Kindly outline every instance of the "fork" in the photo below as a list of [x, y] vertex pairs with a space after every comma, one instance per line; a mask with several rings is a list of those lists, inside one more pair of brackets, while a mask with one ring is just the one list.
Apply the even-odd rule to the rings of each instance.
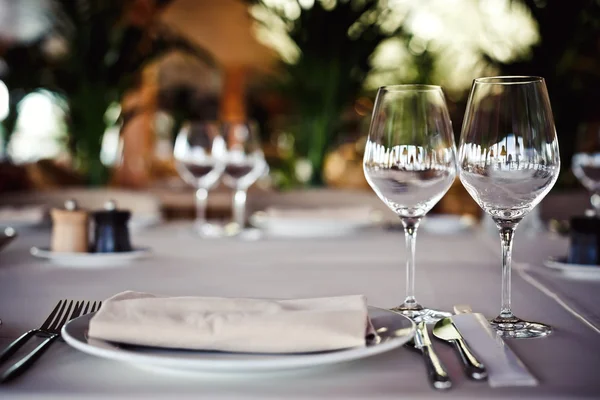
[[[0, 377], [0, 383], [6, 382], [19, 376], [33, 364], [47, 349], [54, 341], [60, 337], [60, 333], [62, 328], [66, 322], [83, 315], [99, 310], [102, 302], [76, 302], [74, 308], [72, 299], [69, 303], [66, 311], [63, 310], [68, 300], [65, 300], [56, 318], [50, 318], [55, 316], [56, 307], [49, 318], [50, 322], [43, 330], [40, 328], [40, 332], [49, 335], [44, 341], [26, 356], [6, 370]], [[12, 354], [16, 350], [12, 350]]]
[[54, 319], [58, 312], [58, 319], [62, 315], [66, 306], [67, 302], [66, 300], [60, 300], [55, 307], [48, 317], [41, 326], [37, 329], [32, 329], [25, 333], [6, 347], [0, 354], [0, 363], [6, 360], [10, 357], [20, 348], [32, 337], [38, 334], [49, 334], [48, 329], [51, 323]]

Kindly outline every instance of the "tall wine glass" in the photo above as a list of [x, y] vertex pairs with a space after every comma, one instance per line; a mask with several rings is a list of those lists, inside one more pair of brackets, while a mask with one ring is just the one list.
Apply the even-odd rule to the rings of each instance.
[[377, 95], [363, 161], [365, 177], [372, 188], [381, 200], [400, 217], [404, 228], [407, 253], [406, 268], [406, 298], [403, 304], [392, 309], [417, 321], [433, 322], [451, 314], [424, 307], [417, 302], [414, 291], [415, 273], [415, 244], [417, 229], [421, 220], [449, 189], [455, 179], [456, 173], [455, 147], [450, 119], [442, 90], [439, 86], [420, 85], [381, 86]]
[[552, 329], [544, 324], [524, 321], [516, 317], [511, 310], [511, 261], [513, 237], [518, 224], [545, 196], [556, 182], [560, 168], [559, 148], [549, 99], [544, 79], [539, 77], [483, 77], [474, 81], [468, 102], [461, 135], [459, 155], [459, 175], [465, 188], [482, 209], [492, 217], [499, 230], [502, 247], [502, 275], [501, 310], [500, 315], [491, 321], [499, 334], [510, 337], [523, 338], [546, 336]]
[[579, 133], [576, 151], [572, 159], [572, 170], [575, 176], [585, 188], [591, 192], [591, 203], [594, 208], [596, 217], [600, 217], [600, 122], [594, 124], [584, 125]]
[[245, 212], [247, 195], [247, 191], [250, 186], [267, 171], [267, 166], [261, 146], [257, 131], [256, 125], [251, 122], [245, 122], [235, 123], [223, 123], [223, 135], [225, 139], [227, 147], [227, 157], [223, 180], [225, 184], [234, 190], [233, 203], [233, 222], [235, 226], [234, 232], [238, 233], [244, 229], [246, 218]]
[[196, 210], [196, 216], [194, 228], [199, 235], [207, 237], [219, 236], [220, 229], [206, 221], [206, 210], [209, 190], [215, 186], [225, 169], [226, 146], [220, 131], [220, 125], [215, 122], [193, 122], [184, 124], [175, 141], [174, 154], [177, 169], [181, 177], [189, 184], [196, 188], [195, 198]]

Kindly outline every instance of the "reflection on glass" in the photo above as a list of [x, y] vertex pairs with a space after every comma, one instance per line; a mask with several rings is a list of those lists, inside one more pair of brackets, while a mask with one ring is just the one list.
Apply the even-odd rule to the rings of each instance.
[[600, 216], [600, 124], [596, 124], [584, 125], [579, 133], [576, 151], [572, 159], [572, 171], [581, 184], [592, 193], [591, 198], [591, 203], [594, 208], [595, 216]]
[[206, 222], [206, 210], [209, 190], [215, 186], [224, 171], [225, 166], [226, 146], [220, 131], [219, 124], [212, 122], [192, 122], [184, 125], [176, 139], [174, 149], [174, 155], [178, 172], [185, 181], [197, 189], [195, 195], [196, 211], [195, 230], [202, 236], [219, 236], [220, 228]]
[[514, 231], [519, 223], [545, 196], [556, 182], [560, 168], [559, 150], [551, 108], [544, 80], [538, 77], [495, 77], [475, 79], [467, 106], [460, 142], [459, 163], [460, 179], [469, 193], [482, 209], [492, 217], [499, 230], [502, 243], [502, 302], [500, 315], [491, 321], [500, 335], [520, 338], [544, 336], [551, 332], [551, 328], [543, 324], [524, 321], [516, 317], [511, 310], [511, 260]]
[[443, 93], [440, 87], [425, 85], [399, 85], [380, 88], [377, 95], [363, 162], [365, 177], [372, 188], [381, 200], [400, 217], [404, 227], [407, 251], [406, 272], [406, 297], [404, 303], [392, 310], [403, 314], [417, 321], [433, 322], [451, 314], [424, 307], [417, 302], [414, 291], [415, 271], [415, 243], [417, 229], [421, 220], [432, 207], [436, 204], [452, 185], [456, 174], [455, 148], [451, 124]]

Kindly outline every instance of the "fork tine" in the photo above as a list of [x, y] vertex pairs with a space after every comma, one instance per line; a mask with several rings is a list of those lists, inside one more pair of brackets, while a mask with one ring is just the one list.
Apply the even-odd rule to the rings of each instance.
[[56, 320], [55, 322], [50, 328], [51, 331], [58, 331], [64, 324], [67, 320], [70, 314], [73, 304], [73, 300], [71, 300], [68, 306], [66, 311], [62, 316], [58, 322]]
[[42, 330], [46, 330], [54, 318], [61, 306], [62, 305], [64, 306], [63, 300], [59, 300], [59, 301], [51, 313], [41, 326], [39, 329]]
[[97, 308], [97, 303], [98, 302], [94, 301], [91, 311], [92, 312], [93, 312], [97, 311], [98, 307]]
[[91, 302], [88, 301], [85, 306], [85, 308], [83, 312], [84, 315], [88, 313], [88, 310]]
[[74, 319], [80, 316], [83, 306], [84, 302], [82, 301], [78, 301], [75, 306], [74, 310], [69, 319], [70, 320]]

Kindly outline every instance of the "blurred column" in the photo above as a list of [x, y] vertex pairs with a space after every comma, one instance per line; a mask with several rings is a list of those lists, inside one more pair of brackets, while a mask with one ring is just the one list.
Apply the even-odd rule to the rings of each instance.
[[224, 66], [224, 84], [220, 110], [220, 120], [228, 122], [240, 122], [245, 121], [247, 116], [245, 88], [247, 73], [247, 67], [240, 65]]
[[113, 177], [113, 184], [133, 188], [143, 188], [149, 186], [152, 180], [152, 167], [155, 144], [155, 117], [157, 110], [158, 89], [157, 74], [157, 68], [153, 66], [144, 70], [139, 88], [130, 90], [122, 100], [123, 125], [121, 131], [122, 156], [120, 161], [116, 166]]

